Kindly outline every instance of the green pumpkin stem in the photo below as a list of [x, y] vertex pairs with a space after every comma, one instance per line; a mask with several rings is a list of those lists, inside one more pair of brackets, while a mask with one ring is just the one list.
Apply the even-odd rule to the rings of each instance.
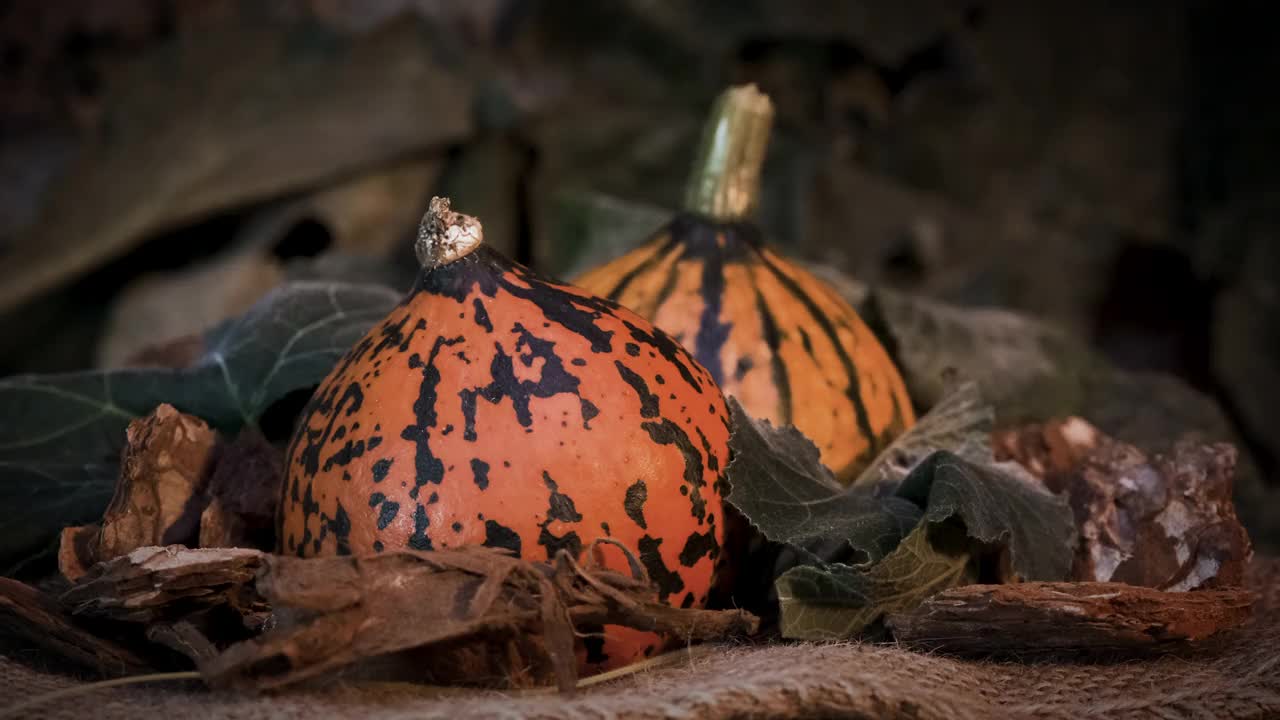
[[753, 83], [729, 88], [717, 98], [703, 132], [702, 140], [686, 191], [685, 209], [721, 221], [741, 220], [750, 216], [758, 203], [761, 178], [773, 117], [773, 106], [767, 95], [760, 92]]
[[415, 245], [415, 252], [423, 268], [428, 270], [444, 266], [469, 254], [483, 244], [483, 230], [478, 218], [454, 212], [450, 208], [450, 199], [441, 197], [433, 197], [419, 227]]

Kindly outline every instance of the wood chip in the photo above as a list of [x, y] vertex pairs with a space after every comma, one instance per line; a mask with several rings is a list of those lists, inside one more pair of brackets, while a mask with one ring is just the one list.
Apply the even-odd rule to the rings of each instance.
[[127, 431], [127, 445], [123, 454], [121, 474], [113, 497], [104, 515], [96, 549], [96, 560], [108, 560], [119, 557], [141, 547], [175, 544], [194, 544], [201, 506], [197, 503], [215, 457], [217, 435], [202, 420], [179, 412], [172, 405], [162, 404], [150, 415], [131, 422]]
[[1209, 638], [1217, 633], [1243, 624], [1250, 616], [1257, 594], [1243, 590], [1168, 592], [1117, 583], [1027, 583], [1003, 585], [971, 585], [950, 589], [935, 595], [912, 612], [889, 616], [888, 623], [897, 639], [910, 646], [965, 655], [991, 655], [1163, 649]]
[[1232, 497], [1238, 451], [1227, 443], [1178, 442], [1168, 454], [1151, 456], [1136, 447], [1105, 436], [1079, 417], [996, 433], [992, 440], [998, 458], [1014, 459], [1042, 479], [1050, 489], [1068, 496], [1081, 536], [1072, 578], [1080, 581], [1117, 582], [1175, 591], [1240, 586], [1252, 551], [1247, 532], [1238, 520]]
[[265, 689], [293, 684], [336, 669], [381, 660], [380, 677], [392, 671], [385, 662], [397, 656], [418, 681], [477, 684], [496, 679], [509, 688], [557, 682], [562, 691], [573, 689], [577, 668], [573, 652], [574, 628], [581, 625], [615, 624], [666, 632], [677, 631], [694, 640], [756, 631], [758, 621], [748, 613], [676, 609], [658, 603], [649, 583], [608, 571], [582, 568], [561, 556], [553, 566], [524, 561], [492, 548], [464, 548], [429, 552], [406, 551], [365, 557], [298, 558], [267, 556], [257, 590], [274, 605], [278, 626], [261, 636], [234, 646], [201, 667], [210, 685]]
[[213, 607], [227, 606], [239, 612], [248, 624], [262, 624], [267, 609], [253, 590], [252, 583], [265, 555], [258, 550], [238, 548], [190, 549], [180, 546], [140, 548], [124, 556], [96, 565], [60, 597], [60, 602], [75, 615], [139, 623], [157, 623], [178, 621]]

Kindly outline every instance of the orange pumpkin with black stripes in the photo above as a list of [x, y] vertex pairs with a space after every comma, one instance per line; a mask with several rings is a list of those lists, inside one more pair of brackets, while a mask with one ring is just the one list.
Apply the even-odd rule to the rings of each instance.
[[[721, 547], [729, 426], [725, 400], [711, 376], [674, 340], [631, 311], [579, 289], [547, 280], [482, 245], [479, 223], [435, 199], [419, 234], [418, 253], [424, 268], [405, 301], [355, 345], [313, 395], [292, 441], [278, 523], [280, 551], [305, 556], [482, 545], [506, 548], [529, 559], [546, 560], [563, 548], [577, 557], [596, 538], [613, 538], [635, 551], [666, 603], [700, 607], [706, 600]], [[660, 650], [661, 637], [622, 628], [606, 628], [605, 638], [586, 638], [580, 651], [586, 672], [616, 666]], [[599, 545], [606, 565], [627, 573], [626, 557], [615, 546]]]
[[637, 311], [683, 343], [710, 372], [725, 393], [736, 397], [748, 412], [778, 424], [791, 423], [818, 445], [823, 462], [846, 484], [915, 419], [904, 382], [885, 349], [854, 310], [833, 289], [771, 248], [752, 220], [772, 117], [771, 102], [751, 84], [730, 89], [720, 97], [705, 131], [702, 150], [689, 185], [685, 208], [638, 249], [575, 279], [575, 284]]

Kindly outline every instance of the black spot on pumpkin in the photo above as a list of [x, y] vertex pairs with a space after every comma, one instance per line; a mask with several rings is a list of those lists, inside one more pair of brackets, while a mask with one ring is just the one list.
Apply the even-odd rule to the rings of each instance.
[[393, 459], [387, 458], [376, 461], [371, 468], [371, 474], [372, 480], [376, 483], [382, 482], [386, 477], [392, 465]]
[[681, 551], [679, 558], [681, 565], [692, 568], [703, 556], [709, 556], [714, 559], [719, 555], [720, 547], [715, 535], [715, 529], [713, 527], [704, 533], [694, 533], [690, 535]]
[[647, 486], [641, 478], [625, 490], [624, 509], [628, 517], [642, 529], [648, 529], [643, 512], [643, 507], [647, 499]]
[[630, 369], [619, 360], [614, 362], [621, 378], [635, 390], [640, 400], [640, 413], [642, 418], [653, 418], [659, 415], [659, 400], [658, 396], [650, 392], [648, 386], [643, 377]]
[[427, 535], [427, 531], [430, 525], [430, 521], [425, 508], [422, 504], [417, 504], [414, 516], [414, 530], [407, 543], [408, 547], [417, 550], [433, 550], [431, 539]]
[[436, 426], [438, 418], [436, 411], [437, 389], [442, 376], [435, 366], [435, 361], [442, 347], [455, 345], [463, 341], [463, 336], [452, 338], [437, 337], [426, 363], [422, 362], [416, 354], [410, 358], [409, 367], [422, 370], [423, 379], [419, 387], [419, 394], [413, 405], [415, 424], [407, 427], [402, 431], [401, 438], [415, 443], [415, 486], [408, 492], [411, 498], [417, 498], [421, 487], [430, 483], [438, 484], [442, 482], [444, 474], [443, 462], [435, 456], [430, 446], [430, 429]]
[[515, 531], [493, 520], [485, 520], [485, 527], [486, 536], [483, 545], [487, 547], [504, 548], [513, 551], [517, 556], [521, 554], [522, 548], [521, 538]]
[[640, 349], [638, 345], [629, 341], [625, 346], [625, 349], [628, 355], [632, 357], [638, 357], [640, 353]]
[[474, 317], [475, 323], [487, 332], [492, 333], [493, 327], [484, 304], [479, 297], [473, 299]]
[[684, 583], [679, 573], [670, 570], [665, 564], [659, 550], [663, 540], [646, 535], [640, 539], [638, 545], [640, 560], [646, 569], [651, 579], [659, 590], [659, 600], [665, 603], [670, 595], [677, 593], [684, 589]]
[[387, 501], [382, 503], [377, 523], [378, 530], [384, 530], [393, 522], [398, 513], [400, 505], [398, 502]]
[[470, 462], [474, 483], [482, 490], [486, 490], [489, 484], [488, 473], [490, 468], [489, 464], [477, 458], [472, 458]]

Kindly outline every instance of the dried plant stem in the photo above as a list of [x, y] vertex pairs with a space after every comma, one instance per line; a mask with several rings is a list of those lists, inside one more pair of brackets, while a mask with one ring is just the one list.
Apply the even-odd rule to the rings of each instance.
[[203, 679], [198, 671], [181, 671], [179, 672], [157, 673], [123, 677], [70, 687], [38, 695], [12, 706], [0, 710], [0, 720], [18, 717], [26, 711], [39, 706], [105, 689], [146, 683]]

